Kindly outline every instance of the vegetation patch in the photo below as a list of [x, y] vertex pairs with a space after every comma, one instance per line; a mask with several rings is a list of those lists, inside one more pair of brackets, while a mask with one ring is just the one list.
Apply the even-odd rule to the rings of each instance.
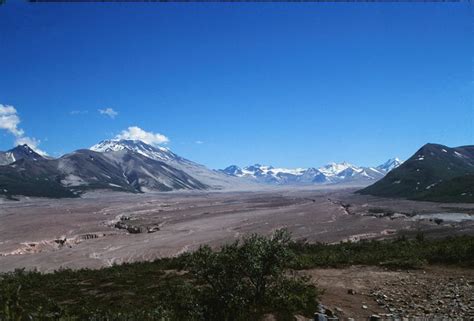
[[214, 251], [205, 245], [195, 252], [181, 255], [175, 258], [165, 258], [150, 262], [127, 264], [96, 270], [62, 270], [49, 274], [19, 270], [11, 273], [0, 275], [0, 320], [234, 320], [258, 320], [270, 312], [280, 320], [292, 320], [295, 314], [310, 316], [316, 310], [319, 291], [301, 270], [319, 267], [343, 267], [349, 265], [372, 265], [401, 268], [417, 268], [427, 264], [443, 264], [474, 267], [474, 236], [463, 236], [440, 239], [425, 239], [424, 234], [418, 234], [415, 239], [399, 238], [395, 240], [350, 242], [335, 244], [311, 244], [304, 242], [292, 242], [286, 230], [280, 230], [270, 237], [253, 235]]
[[425, 239], [423, 234], [419, 233], [414, 240], [404, 237], [400, 237], [394, 240], [364, 240], [356, 243], [348, 242], [336, 244], [325, 244], [321, 243], [313, 244], [302, 242], [291, 243], [291, 247], [297, 254], [293, 267], [299, 269], [305, 269], [319, 267], [341, 267], [351, 265], [381, 265], [398, 268], [418, 268], [426, 264], [442, 264], [474, 267], [474, 236], [462, 236], [439, 239]]
[[296, 257], [290, 247], [290, 235], [282, 229], [269, 238], [254, 235], [214, 251], [205, 245], [193, 253], [182, 255], [176, 258], [115, 266], [98, 270], [63, 270], [50, 274], [20, 271], [2, 275], [0, 283], [0, 320], [205, 320], [257, 320], [267, 313], [273, 313], [280, 320], [291, 320], [295, 314], [311, 315], [317, 304], [318, 291], [308, 278], [289, 268]]

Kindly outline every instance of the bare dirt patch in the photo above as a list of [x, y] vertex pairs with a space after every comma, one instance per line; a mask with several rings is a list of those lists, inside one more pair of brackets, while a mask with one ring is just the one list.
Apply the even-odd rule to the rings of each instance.
[[325, 291], [322, 297], [322, 303], [341, 318], [366, 319], [374, 314], [384, 317], [400, 317], [449, 318], [470, 319], [474, 318], [474, 270], [448, 267], [431, 267], [421, 270], [390, 270], [374, 267], [354, 266], [349, 268], [333, 269], [314, 269], [305, 271], [319, 287]]

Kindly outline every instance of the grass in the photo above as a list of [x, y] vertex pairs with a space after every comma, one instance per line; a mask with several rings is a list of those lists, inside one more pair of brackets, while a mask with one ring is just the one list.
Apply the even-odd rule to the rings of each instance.
[[299, 269], [305, 269], [319, 267], [341, 267], [349, 265], [375, 265], [399, 268], [418, 268], [428, 264], [438, 264], [474, 267], [474, 236], [461, 236], [438, 239], [425, 239], [423, 234], [418, 234], [415, 240], [402, 237], [395, 240], [385, 240], [377, 241], [373, 240], [354, 243], [348, 242], [330, 245], [326, 244], [311, 244], [299, 242], [291, 244], [292, 249], [298, 254], [293, 266]]
[[[260, 237], [255, 241], [230, 245], [214, 253], [207, 248], [177, 257], [110, 267], [97, 270], [62, 270], [48, 274], [20, 271], [0, 275], [0, 320], [24, 320], [26, 314], [36, 320], [257, 320], [264, 313], [272, 312], [278, 314], [281, 320], [290, 320], [295, 312], [309, 314], [315, 308], [318, 292], [307, 279], [299, 278], [297, 270], [325, 267], [343, 267], [349, 265], [372, 265], [402, 268], [416, 268], [429, 264], [438, 264], [474, 267], [474, 236], [462, 236], [439, 239], [426, 239], [420, 234], [414, 239], [400, 238], [395, 240], [379, 241], [367, 241], [329, 245], [287, 241], [268, 245], [269, 239]], [[248, 281], [252, 279], [268, 281], [266, 294], [258, 293]], [[291, 278], [282, 278], [283, 275], [295, 275]], [[260, 273], [268, 273], [261, 278]]]

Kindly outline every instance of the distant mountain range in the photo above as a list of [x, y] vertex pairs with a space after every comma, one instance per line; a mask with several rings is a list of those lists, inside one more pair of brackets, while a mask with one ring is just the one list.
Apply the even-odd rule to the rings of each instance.
[[357, 192], [386, 197], [400, 197], [419, 200], [454, 202], [474, 202], [474, 146], [466, 146], [451, 148], [442, 145], [426, 144], [404, 163], [397, 158], [391, 159], [376, 167], [361, 167], [346, 163], [333, 163], [317, 168], [278, 168], [257, 164], [241, 168], [234, 165], [221, 170], [210, 170], [204, 166], [183, 158], [164, 147], [156, 147], [137, 140], [105, 140], [87, 149], [78, 150], [55, 159], [45, 158], [26, 145], [22, 145], [5, 152], [0, 152], [0, 195], [11, 197], [17, 195], [51, 197], [77, 197], [87, 190], [104, 189], [131, 192], [220, 189], [244, 189], [257, 184], [284, 185], [346, 184], [350, 185], [373, 184]]
[[242, 178], [261, 183], [281, 185], [297, 185], [320, 184], [364, 183], [378, 180], [383, 177], [391, 170], [399, 166], [403, 162], [397, 158], [393, 158], [381, 165], [376, 167], [363, 167], [355, 166], [346, 162], [340, 163], [332, 163], [319, 168], [277, 168], [270, 166], [257, 164], [241, 168], [235, 165], [230, 166], [220, 171], [228, 175]]
[[384, 176], [388, 170], [401, 164], [397, 158], [375, 168], [354, 166], [348, 163], [332, 164], [319, 168], [299, 169], [274, 168], [270, 166], [254, 165], [241, 169], [233, 165], [222, 171], [215, 171], [177, 155], [167, 148], [153, 146], [138, 140], [105, 140], [87, 149], [78, 150], [55, 159], [43, 157], [24, 144], [5, 152], [0, 152], [0, 194], [11, 196], [15, 195], [57, 197], [76, 197], [88, 190], [103, 189], [132, 192], [216, 189], [241, 189], [259, 183], [298, 185], [307, 184], [343, 183], [348, 182], [358, 183], [377, 180]]
[[401, 165], [387, 174], [384, 178], [369, 186], [359, 191], [359, 193], [388, 197], [401, 197], [410, 199], [447, 202], [474, 202], [474, 145], [451, 148], [437, 144], [427, 144], [420, 148], [417, 152]]
[[54, 197], [76, 197], [85, 191], [96, 189], [106, 189], [131, 192], [216, 189], [220, 189], [232, 186], [239, 186], [240, 180], [232, 178], [180, 157], [165, 148], [151, 146], [140, 141], [122, 140], [110, 140], [99, 143], [88, 149], [78, 150], [57, 159], [47, 159], [36, 153], [26, 145], [20, 146], [0, 154], [3, 164], [0, 168], [0, 194], [11, 196], [16, 195]]

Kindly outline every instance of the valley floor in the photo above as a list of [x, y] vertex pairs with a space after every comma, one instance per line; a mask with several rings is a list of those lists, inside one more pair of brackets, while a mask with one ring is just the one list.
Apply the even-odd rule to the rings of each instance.
[[[79, 199], [23, 199], [19, 202], [0, 200], [0, 271], [10, 271], [17, 268], [37, 269], [41, 271], [51, 271], [61, 268], [97, 268], [127, 262], [150, 260], [160, 257], [170, 256], [198, 248], [202, 243], [217, 246], [250, 233], [269, 234], [276, 229], [286, 227], [291, 231], [295, 239], [306, 239], [311, 242], [335, 242], [371, 238], [380, 239], [402, 234], [415, 234], [421, 230], [427, 235], [444, 236], [458, 234], [474, 234], [474, 204], [447, 204], [378, 198], [354, 194], [355, 188], [341, 189], [299, 188], [276, 188], [259, 191], [237, 192], [202, 192], [139, 194], [96, 192]], [[420, 214], [439, 214], [431, 219], [426, 215], [422, 221]]]

